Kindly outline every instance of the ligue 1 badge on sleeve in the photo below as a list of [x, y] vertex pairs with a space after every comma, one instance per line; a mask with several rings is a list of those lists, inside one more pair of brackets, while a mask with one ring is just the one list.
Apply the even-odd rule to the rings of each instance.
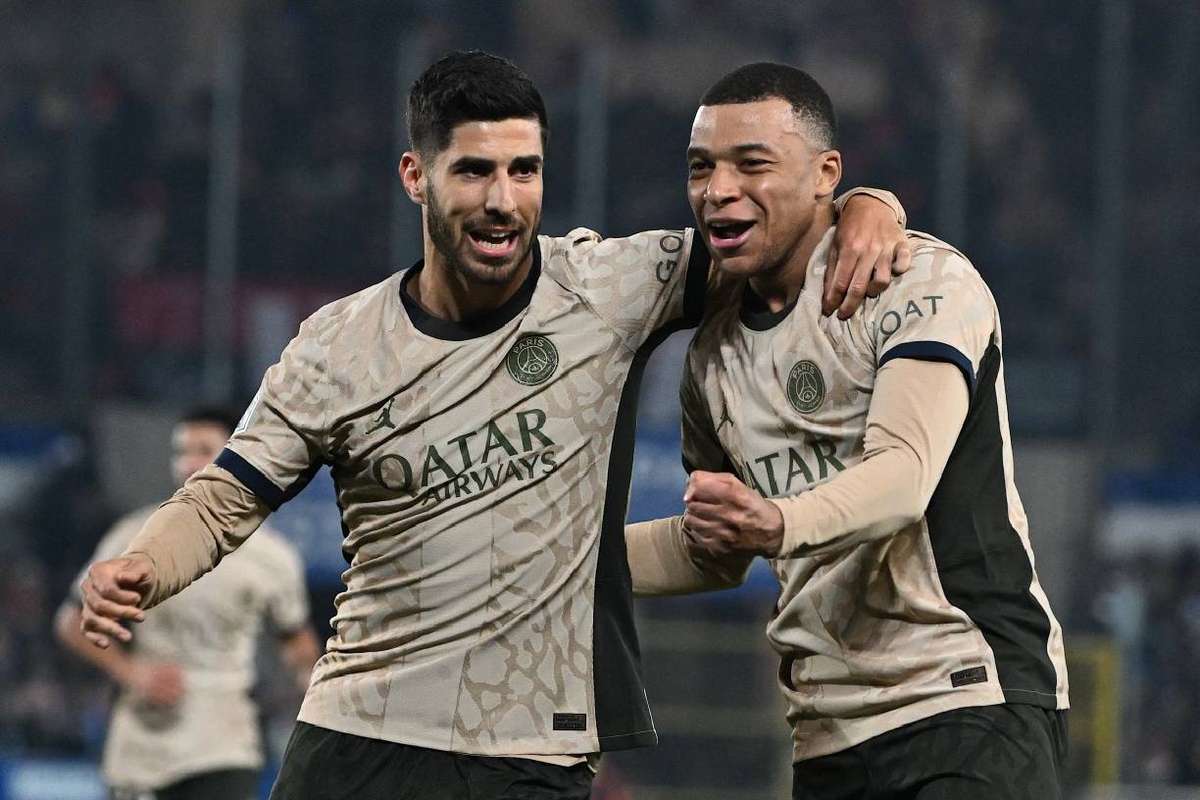
[[824, 380], [820, 370], [812, 360], [801, 360], [794, 365], [790, 372], [787, 383], [786, 390], [788, 398], [794, 408], [801, 413], [806, 414], [811, 413], [818, 409], [824, 400], [826, 390]]
[[507, 355], [505, 362], [511, 377], [519, 383], [527, 386], [538, 385], [549, 379], [558, 366], [559, 358], [556, 347], [547, 337], [537, 334], [531, 334], [522, 337], [514, 344]]

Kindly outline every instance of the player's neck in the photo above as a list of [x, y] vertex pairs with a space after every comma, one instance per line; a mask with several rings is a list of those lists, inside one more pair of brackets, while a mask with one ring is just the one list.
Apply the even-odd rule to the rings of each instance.
[[447, 321], [460, 322], [496, 309], [502, 306], [517, 293], [529, 275], [533, 259], [532, 249], [514, 271], [510, 279], [502, 283], [487, 283], [472, 279], [460, 270], [451, 266], [439, 252], [427, 242], [424, 265], [415, 281], [411, 281], [408, 290], [411, 297], [430, 314]]
[[821, 204], [816, 210], [812, 224], [806, 232], [799, 243], [778, 267], [766, 271], [750, 279], [750, 285], [771, 312], [778, 312], [795, 302], [803, 288], [806, 280], [809, 262], [817, 246], [834, 222], [834, 212], [831, 204]]

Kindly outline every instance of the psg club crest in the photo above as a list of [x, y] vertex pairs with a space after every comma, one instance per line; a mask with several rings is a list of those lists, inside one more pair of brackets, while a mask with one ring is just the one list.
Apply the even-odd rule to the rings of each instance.
[[523, 385], [530, 386], [544, 383], [555, 371], [559, 362], [559, 358], [556, 347], [547, 337], [536, 334], [522, 336], [510, 349], [505, 361], [508, 371], [514, 380]]
[[825, 383], [822, 375], [816, 364], [809, 360], [801, 360], [794, 365], [789, 375], [786, 388], [787, 395], [793, 407], [798, 411], [805, 414], [811, 413], [819, 408], [825, 397]]

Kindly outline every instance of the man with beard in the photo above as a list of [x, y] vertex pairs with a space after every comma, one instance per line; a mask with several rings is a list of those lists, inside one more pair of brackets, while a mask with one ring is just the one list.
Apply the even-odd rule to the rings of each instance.
[[[342, 513], [348, 567], [327, 652], [317, 666], [272, 797], [277, 798], [583, 798], [590, 792], [592, 754], [656, 742], [640, 676], [623, 535], [639, 377], [650, 350], [670, 332], [698, 322], [710, 261], [689, 230], [660, 230], [608, 241], [583, 228], [562, 237], [539, 236], [546, 115], [540, 95], [527, 77], [507, 61], [476, 52], [451, 54], [432, 65], [413, 85], [409, 100], [410, 149], [399, 164], [405, 190], [423, 212], [424, 261], [310, 316], [273, 367], [223, 454], [162, 507], [121, 559], [95, 565], [85, 581], [85, 632], [100, 646], [130, 637], [121, 624], [187, 585], [248, 536], [270, 512], [298, 492], [321, 464], [330, 464]], [[890, 268], [893, 254], [905, 252], [892, 208], [864, 199], [845, 224]], [[877, 264], [861, 258], [863, 285]]]
[[912, 232], [913, 268], [844, 322], [821, 315], [819, 275], [836, 228], [832, 197], [842, 173], [832, 103], [820, 86], [802, 71], [779, 64], [750, 64], [725, 76], [706, 93], [694, 122], [689, 150], [688, 194], [696, 219], [721, 275], [714, 305], [689, 348], [681, 389], [684, 463], [690, 473], [683, 516], [631, 526], [627, 536], [636, 593], [678, 593], [737, 585], [754, 555], [768, 557], [782, 589], [766, 636], [781, 656], [779, 681], [793, 729], [795, 800], [1047, 799], [1061, 797], [1058, 779], [1066, 747], [1067, 680], [1062, 635], [1036, 574], [1026, 518], [1014, 483], [996, 305], [980, 276], [960, 252], [929, 235]]

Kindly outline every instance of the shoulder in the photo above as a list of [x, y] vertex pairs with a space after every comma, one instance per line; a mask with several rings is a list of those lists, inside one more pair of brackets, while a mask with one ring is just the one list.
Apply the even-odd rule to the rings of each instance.
[[288, 370], [316, 370], [307, 374], [314, 376], [338, 363], [340, 354], [348, 349], [359, 353], [371, 339], [383, 340], [380, 334], [383, 329], [394, 326], [395, 305], [399, 303], [398, 292], [401, 273], [397, 273], [376, 284], [322, 306], [302, 322], [297, 333], [285, 350], [282, 359]]
[[561, 283], [569, 283], [579, 262], [588, 258], [591, 251], [603, 238], [598, 232], [584, 227], [574, 228], [564, 236], [555, 237], [542, 235], [538, 237], [538, 244], [541, 248], [543, 273]]
[[864, 306], [885, 310], [893, 308], [897, 303], [906, 304], [910, 301], [936, 299], [948, 296], [967, 296], [991, 302], [991, 294], [982, 277], [967, 257], [955, 247], [928, 234], [909, 230], [908, 236], [912, 250], [911, 269], [904, 274], [897, 276], [877, 300]]
[[336, 334], [365, 321], [380, 317], [398, 296], [402, 271], [389, 276], [380, 282], [359, 291], [326, 304], [310, 315], [300, 326], [300, 336], [318, 337], [332, 333]]
[[912, 268], [909, 273], [898, 277], [892, 285], [899, 286], [923, 282], [964, 282], [971, 285], [983, 286], [983, 279], [969, 259], [961, 251], [949, 244], [928, 234], [917, 231], [908, 231], [908, 237], [912, 247]]
[[[627, 275], [636, 266], [661, 263], [675, 266], [692, 242], [692, 229], [670, 230], [650, 230], [623, 237], [606, 238], [594, 230], [580, 227], [561, 237], [539, 237], [543, 247], [543, 269], [553, 277], [571, 275], [578, 279], [603, 280], [618, 275]], [[580, 271], [580, 267], [587, 267], [587, 272]]]

